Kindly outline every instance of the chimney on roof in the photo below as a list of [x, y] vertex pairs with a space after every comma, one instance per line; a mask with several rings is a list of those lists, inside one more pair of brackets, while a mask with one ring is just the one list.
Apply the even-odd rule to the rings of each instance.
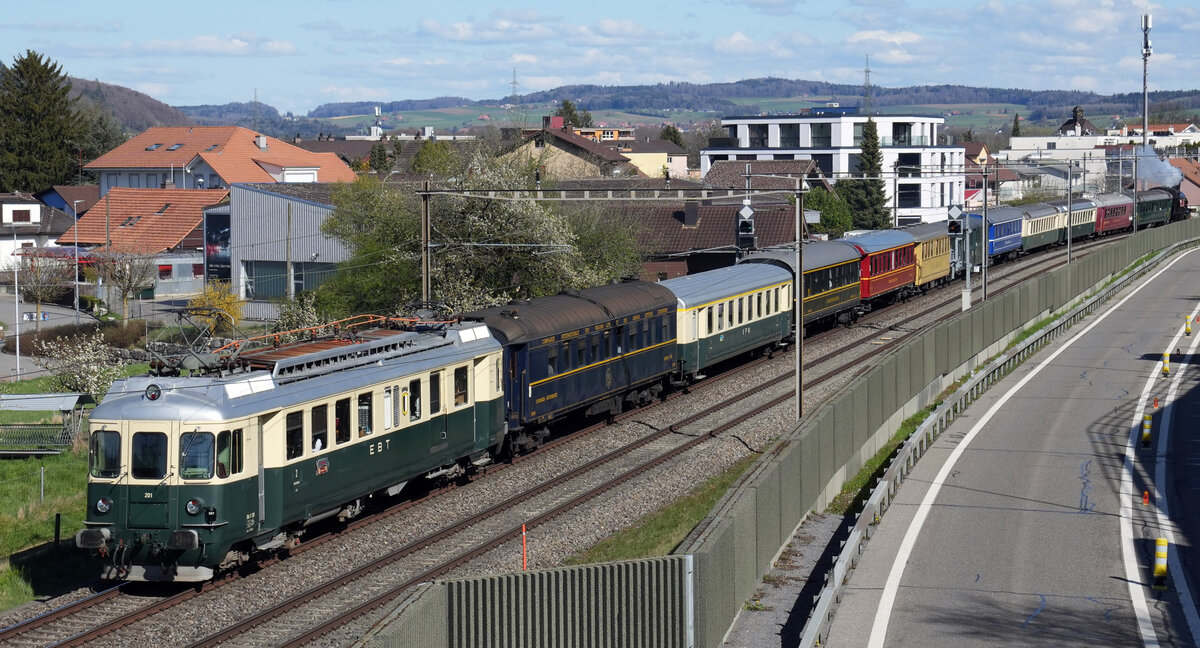
[[267, 139], [265, 135], [260, 134], [255, 136], [255, 142], [258, 148], [262, 151], [268, 150]]
[[695, 202], [686, 202], [684, 210], [684, 227], [697, 227], [699, 219], [699, 204]]

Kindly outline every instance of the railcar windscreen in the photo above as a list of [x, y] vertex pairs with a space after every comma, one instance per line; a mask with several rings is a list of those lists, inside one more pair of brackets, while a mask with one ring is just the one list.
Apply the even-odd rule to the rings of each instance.
[[167, 453], [167, 435], [157, 432], [138, 432], [133, 435], [132, 444], [132, 476], [136, 479], [162, 479], [166, 476]]
[[213, 434], [206, 432], [190, 432], [181, 434], [180, 441], [180, 469], [182, 478], [186, 480], [199, 479], [211, 479], [213, 475], [213, 464], [215, 440]]
[[121, 439], [118, 432], [109, 430], [98, 430], [91, 433], [90, 464], [90, 474], [95, 478], [109, 479], [118, 477], [120, 473]]

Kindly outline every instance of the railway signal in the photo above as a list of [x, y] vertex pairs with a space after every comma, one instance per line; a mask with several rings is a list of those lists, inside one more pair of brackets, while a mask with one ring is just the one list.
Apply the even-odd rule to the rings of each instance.
[[947, 221], [948, 227], [948, 233], [951, 235], [960, 235], [963, 230], [962, 221], [958, 219], [950, 219]]

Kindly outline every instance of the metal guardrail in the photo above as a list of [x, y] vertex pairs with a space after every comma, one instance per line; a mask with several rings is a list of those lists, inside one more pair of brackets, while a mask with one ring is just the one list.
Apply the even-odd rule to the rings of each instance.
[[1084, 318], [1095, 312], [1118, 292], [1143, 276], [1165, 259], [1179, 251], [1200, 244], [1200, 239], [1192, 239], [1167, 248], [1133, 272], [1102, 289], [1083, 304], [1071, 310], [1038, 335], [1032, 337], [993, 361], [961, 387], [926, 419], [899, 449], [864, 505], [833, 566], [826, 578], [826, 583], [805, 625], [800, 644], [804, 648], [823, 645], [828, 638], [828, 631], [849, 572], [854, 569], [873, 528], [888, 509], [904, 480], [937, 438], [976, 400], [993, 385], [1010, 373], [1032, 355]]

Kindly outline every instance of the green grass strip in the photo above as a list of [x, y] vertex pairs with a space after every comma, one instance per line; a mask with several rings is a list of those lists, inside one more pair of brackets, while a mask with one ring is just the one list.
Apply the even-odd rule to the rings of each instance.
[[741, 460], [720, 474], [710, 479], [668, 508], [646, 516], [633, 525], [607, 538], [589, 549], [569, 558], [565, 564], [572, 565], [635, 559], [666, 555], [675, 549], [707, 515], [737, 479], [757, 460], [759, 455], [751, 455]]

